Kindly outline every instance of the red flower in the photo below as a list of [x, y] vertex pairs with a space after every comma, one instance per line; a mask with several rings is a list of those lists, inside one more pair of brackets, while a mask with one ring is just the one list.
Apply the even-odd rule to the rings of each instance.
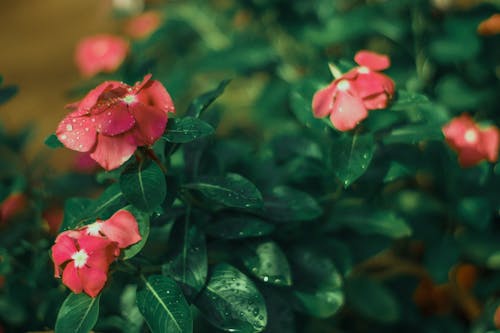
[[81, 293], [82, 291], [93, 297], [97, 296], [104, 286], [107, 280], [107, 275], [109, 266], [116, 258], [119, 253], [117, 243], [105, 238], [87, 235], [81, 231], [67, 231], [62, 233], [56, 238], [55, 245], [52, 246], [52, 257], [54, 262], [55, 276], [60, 277], [62, 272], [62, 280], [65, 285], [75, 293]]
[[483, 35], [495, 35], [500, 34], [500, 13], [496, 13], [480, 23], [477, 29], [478, 34]]
[[119, 210], [107, 220], [98, 220], [94, 223], [86, 226], [83, 228], [84, 232], [88, 235], [101, 237], [105, 237], [110, 240], [117, 243], [119, 248], [125, 248], [140, 241], [142, 236], [139, 233], [137, 221], [131, 213], [125, 210]]
[[114, 72], [122, 63], [126, 57], [129, 50], [129, 43], [121, 37], [105, 34], [100, 34], [82, 39], [77, 45], [75, 55], [75, 62], [82, 75], [86, 77], [91, 77], [100, 72]]
[[59, 206], [53, 206], [44, 211], [43, 210], [42, 216], [44, 219], [49, 232], [52, 235], [56, 235], [63, 221], [64, 216], [64, 212], [62, 208]]
[[0, 205], [0, 224], [5, 223], [22, 213], [26, 208], [28, 204], [28, 200], [26, 196], [22, 193], [13, 193], [6, 198]]
[[56, 131], [57, 137], [67, 148], [81, 152], [89, 152], [91, 157], [105, 169], [110, 170], [117, 168], [125, 162], [134, 152], [138, 146], [148, 146], [153, 144], [163, 133], [166, 127], [169, 112], [176, 112], [170, 95], [159, 81], [151, 80], [151, 75], [147, 75], [141, 83], [137, 83], [132, 87], [118, 81], [108, 81], [101, 84], [89, 93], [79, 102], [67, 106], [72, 112], [61, 121]]
[[491, 126], [484, 128], [479, 127], [468, 114], [464, 114], [455, 118], [442, 128], [447, 143], [458, 153], [459, 164], [463, 167], [471, 167], [478, 164], [483, 160], [487, 160], [491, 162], [497, 161], [498, 155], [500, 132], [495, 126]]
[[378, 72], [387, 68], [390, 66], [390, 59], [386, 56], [367, 51], [359, 51], [355, 56], [355, 60], [360, 66], [354, 68], [340, 77], [334, 80], [330, 85], [316, 93], [313, 98], [312, 107], [315, 116], [321, 118], [329, 115], [332, 123], [334, 127], [341, 131], [345, 131], [353, 129], [357, 124], [368, 116], [368, 110], [381, 109], [386, 108], [395, 90], [395, 83], [387, 76]]
[[151, 11], [149, 12], [145, 12], [139, 15], [128, 21], [125, 27], [125, 32], [131, 37], [137, 39], [141, 39], [147, 37], [153, 33], [159, 26], [161, 22], [160, 16], [157, 12]]

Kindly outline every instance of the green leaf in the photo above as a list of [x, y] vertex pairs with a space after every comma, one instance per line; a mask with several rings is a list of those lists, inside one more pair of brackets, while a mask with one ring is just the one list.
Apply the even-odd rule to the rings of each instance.
[[133, 214], [137, 221], [138, 225], [139, 232], [142, 237], [140, 241], [123, 250], [123, 259], [126, 260], [131, 258], [140, 252], [145, 245], [147, 241], [149, 236], [150, 228], [149, 215], [146, 213], [138, 210], [131, 206], [129, 206], [124, 208]]
[[215, 131], [213, 127], [209, 124], [205, 122], [200, 119], [191, 117], [183, 117], [185, 118], [170, 119], [168, 123], [166, 133], [162, 136], [168, 141], [174, 143], [185, 143], [193, 141], [199, 138], [207, 136], [213, 134]]
[[230, 82], [232, 80], [224, 80], [219, 83], [217, 88], [201, 95], [194, 100], [189, 107], [187, 111], [188, 116], [197, 118], [200, 117], [201, 113], [209, 107], [224, 91], [226, 87]]
[[4, 104], [14, 96], [16, 95], [18, 91], [18, 87], [16, 86], [5, 86], [7, 87], [0, 88], [0, 104]]
[[183, 185], [183, 187], [190, 189], [197, 190], [208, 199], [224, 205], [228, 207], [241, 208], [260, 208], [263, 204], [261, 194], [254, 184], [242, 176], [237, 174], [230, 173], [225, 176], [221, 176], [205, 177], [193, 183]]
[[441, 128], [435, 124], [413, 124], [397, 128], [389, 132], [383, 139], [383, 144], [397, 144], [401, 143], [414, 144], [426, 140], [443, 140], [443, 134]]
[[51, 148], [56, 148], [63, 147], [63, 145], [59, 140], [55, 134], [51, 134], [45, 139], [44, 144]]
[[323, 87], [316, 82], [310, 81], [304, 81], [295, 90], [291, 92], [289, 100], [291, 109], [298, 121], [306, 127], [318, 133], [328, 133], [332, 128], [320, 119], [314, 117], [312, 106], [312, 99], [315, 92]]
[[312, 292], [294, 291], [294, 295], [300, 311], [315, 317], [322, 318], [328, 318], [338, 311], [344, 303], [344, 295], [340, 289], [328, 290], [330, 289], [321, 289]]
[[269, 241], [257, 242], [247, 244], [245, 248], [242, 260], [244, 264], [251, 273], [264, 282], [280, 286], [292, 286], [292, 279], [289, 264], [285, 254], [275, 242]]
[[358, 277], [346, 281], [346, 288], [347, 302], [358, 312], [362, 315], [373, 320], [385, 323], [395, 323], [399, 318], [399, 306], [396, 299], [390, 290], [381, 284], [371, 279]]
[[149, 161], [142, 161], [132, 164], [126, 168], [120, 176], [119, 183], [122, 191], [126, 199], [133, 205], [139, 209], [150, 212], [156, 208], [162, 203], [166, 196], [166, 182], [164, 174], [157, 164]]
[[405, 109], [414, 108], [421, 104], [429, 104], [430, 102], [426, 95], [410, 92], [403, 90], [397, 90], [397, 97], [392, 103], [389, 108], [394, 111], [407, 110]]
[[181, 290], [175, 281], [167, 277], [158, 275], [154, 275], [147, 278], [141, 276], [142, 283], [139, 286], [137, 293], [137, 304], [140, 311], [144, 317], [152, 333], [191, 333], [193, 330], [193, 324], [191, 311], [187, 302], [183, 295]]
[[268, 223], [259, 218], [248, 215], [241, 215], [239, 216], [234, 216], [223, 218], [206, 225], [205, 228], [205, 232], [212, 236], [227, 239], [237, 239], [262, 236], [267, 235], [273, 232], [275, 228], [274, 225]]
[[55, 333], [64, 333], [68, 332], [83, 333], [90, 332], [96, 323], [99, 315], [99, 303], [100, 295], [94, 298], [89, 296], [84, 293], [77, 294], [71, 293], [62, 304], [57, 317], [55, 328]]
[[247, 333], [260, 332], [265, 328], [267, 321], [267, 314], [265, 302], [262, 296], [254, 284], [248, 277], [232, 266], [223, 263], [215, 266], [207, 285], [200, 294], [196, 300], [195, 304], [208, 321], [218, 328], [229, 331]]
[[62, 231], [75, 228], [83, 217], [88, 208], [92, 205], [93, 201], [87, 198], [70, 198], [65, 201], [64, 208], [64, 215], [62, 224], [59, 231]]
[[334, 142], [331, 157], [331, 164], [336, 175], [340, 180], [346, 189], [350, 185], [357, 179], [365, 173], [372, 159], [375, 149], [375, 143], [372, 135], [368, 134], [362, 135], [356, 133], [352, 135], [347, 135]]
[[477, 230], [482, 231], [486, 230], [489, 225], [492, 221], [492, 212], [494, 211], [490, 202], [487, 198], [483, 197], [464, 197], [458, 202], [457, 207], [458, 215], [461, 221], [473, 228]]
[[163, 274], [171, 277], [180, 283], [188, 296], [193, 296], [197, 294], [205, 284], [207, 276], [207, 253], [205, 235], [194, 225], [189, 225], [191, 214], [187, 213], [186, 218], [176, 223], [171, 232], [166, 264], [162, 267]]
[[303, 221], [312, 220], [320, 216], [324, 212], [314, 198], [307, 193], [284, 186], [278, 186], [280, 187], [275, 187], [270, 195], [265, 197], [264, 206], [264, 216], [272, 220], [281, 222], [292, 221]]

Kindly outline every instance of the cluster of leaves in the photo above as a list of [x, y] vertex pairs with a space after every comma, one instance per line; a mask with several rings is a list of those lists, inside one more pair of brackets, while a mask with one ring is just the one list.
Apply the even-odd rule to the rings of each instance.
[[[362, 5], [352, 1], [242, 1], [231, 3], [199, 0], [164, 5], [168, 20], [151, 38], [135, 43], [127, 63], [115, 74], [98, 76], [96, 80], [118, 78], [133, 83], [150, 70], [163, 81], [179, 106], [193, 97], [200, 86], [229, 75], [238, 76], [195, 98], [181, 115], [169, 121], [164, 136], [150, 150], [144, 149], [118, 170], [98, 173], [94, 179], [88, 175], [48, 178], [17, 159], [24, 136], [2, 136], [2, 175], [1, 200], [15, 189], [27, 193], [32, 209], [0, 233], [0, 274], [7, 278], [0, 292], [0, 320], [11, 330], [30, 330], [53, 326], [57, 332], [117, 331], [135, 333], [149, 329], [153, 332], [393, 332], [487, 332], [493, 329], [492, 314], [499, 302], [500, 260], [498, 212], [500, 208], [500, 166], [484, 163], [469, 169], [459, 168], [455, 154], [444, 144], [441, 128], [452, 117], [466, 111], [498, 124], [495, 67], [499, 52], [494, 39], [481, 39], [474, 32], [478, 22], [493, 10], [488, 4], [467, 12], [440, 13], [425, 1], [392, 0]], [[143, 240], [124, 251], [124, 260], [113, 266], [107, 286], [97, 298], [67, 293], [52, 277], [48, 250], [52, 236], [43, 230], [42, 212], [51, 205], [65, 203], [61, 231], [109, 218], [116, 210], [127, 207], [137, 218]], [[352, 64], [348, 61], [338, 61], [369, 45], [391, 54], [393, 65], [388, 72], [395, 80], [399, 91], [388, 109], [375, 111], [353, 132], [340, 133], [311, 114], [312, 94], [329, 82], [328, 60], [347, 70]], [[214, 135], [222, 117], [220, 103], [207, 110], [220, 95], [226, 109], [235, 115], [243, 96], [251, 95], [256, 125], [240, 124], [241, 130]], [[478, 277], [464, 284], [457, 272], [460, 264], [472, 264]], [[430, 289], [421, 288], [423, 280], [453, 290], [448, 298]], [[101, 188], [99, 197], [90, 199], [87, 193]], [[0, 88], [0, 99], [11, 94]], [[59, 146], [53, 136], [46, 144]], [[444, 311], [437, 304], [449, 303]], [[16, 152], [4, 155], [4, 148]]]

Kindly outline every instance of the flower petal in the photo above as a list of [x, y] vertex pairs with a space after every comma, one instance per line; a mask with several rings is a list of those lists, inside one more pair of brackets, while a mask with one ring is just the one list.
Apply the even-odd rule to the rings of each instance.
[[485, 157], [483, 153], [474, 147], [463, 147], [465, 148], [461, 148], [458, 152], [458, 158], [459, 164], [463, 167], [472, 167], [476, 165], [480, 162], [485, 159]]
[[346, 131], [355, 128], [357, 124], [368, 116], [368, 113], [362, 102], [361, 98], [351, 91], [347, 91], [343, 92], [339, 91], [336, 96], [333, 107], [333, 111], [330, 116], [330, 119], [335, 128], [341, 131]]
[[129, 105], [129, 109], [136, 121], [136, 127], [131, 131], [136, 141], [138, 146], [142, 146], [151, 145], [162, 135], [165, 130], [168, 119], [167, 113], [165, 113], [162, 109], [144, 104], [140, 102], [137, 102]]
[[93, 148], [96, 142], [96, 134], [95, 125], [88, 116], [76, 117], [67, 116], [60, 122], [56, 131], [56, 135], [63, 145], [72, 150], [83, 152], [87, 152]]
[[500, 142], [500, 135], [499, 130], [495, 127], [491, 127], [481, 130], [481, 140], [485, 157], [491, 162], [496, 162], [498, 159], [498, 154]]
[[74, 266], [74, 262], [69, 262], [66, 266], [63, 272], [62, 281], [67, 287], [75, 293], [81, 293], [83, 289], [82, 282], [79, 276], [77, 268]]
[[66, 109], [75, 110], [75, 111], [71, 113], [71, 117], [78, 117], [84, 115], [88, 115], [91, 109], [96, 105], [98, 101], [105, 92], [109, 91], [118, 87], [125, 86], [123, 83], [116, 81], [105, 81], [92, 90], [81, 100], [77, 102], [66, 105]]
[[127, 104], [121, 102], [117, 102], [109, 107], [106, 111], [94, 116], [96, 127], [97, 132], [101, 133], [108, 136], [114, 136], [125, 132], [129, 130], [134, 126], [135, 122], [134, 118], [127, 109]]
[[75, 240], [66, 233], [61, 233], [57, 238], [55, 243], [52, 247], [52, 258], [55, 265], [60, 265], [69, 260], [71, 260], [71, 256], [77, 251]]
[[100, 292], [103, 288], [107, 280], [107, 272], [102, 271], [98, 269], [86, 267], [82, 267], [79, 272], [82, 285], [84, 290], [88, 295], [92, 297], [96, 297]]
[[357, 52], [354, 58], [355, 62], [362, 66], [365, 66], [371, 69], [376, 71], [380, 71], [386, 69], [390, 66], [390, 60], [388, 56], [369, 51], [365, 50], [360, 50], [362, 51]]
[[125, 210], [120, 210], [108, 219], [101, 224], [101, 229], [102, 233], [112, 241], [117, 242], [120, 248], [125, 248], [131, 245], [136, 243], [142, 239], [138, 229], [138, 224], [134, 216], [129, 212]]
[[[140, 90], [137, 94], [138, 100], [145, 104], [161, 109], [165, 113], [171, 112], [175, 112], [174, 104], [169, 94], [163, 85], [159, 81], [155, 80], [148, 80], [142, 83]], [[144, 79], [148, 78], [148, 76]]]
[[137, 146], [133, 137], [126, 133], [111, 137], [100, 134], [97, 135], [97, 142], [94, 150], [90, 156], [105, 169], [109, 171], [117, 168], [127, 161], [132, 156], [135, 151]]
[[327, 87], [316, 92], [313, 97], [312, 106], [314, 116], [320, 118], [328, 116], [332, 111], [334, 99], [336, 92], [336, 87], [334, 82]]

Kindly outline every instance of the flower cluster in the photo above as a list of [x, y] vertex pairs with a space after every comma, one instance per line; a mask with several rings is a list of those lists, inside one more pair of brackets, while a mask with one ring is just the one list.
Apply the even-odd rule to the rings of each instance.
[[500, 132], [495, 126], [491, 126], [483, 128], [479, 127], [468, 114], [464, 114], [453, 119], [443, 127], [443, 132], [446, 140], [450, 147], [458, 153], [458, 158], [459, 164], [463, 167], [470, 167], [476, 165], [482, 161], [487, 160], [491, 162], [497, 161], [498, 155], [500, 136]]
[[173, 101], [165, 88], [159, 81], [151, 80], [151, 75], [147, 75], [143, 81], [130, 86], [118, 81], [107, 81], [101, 84], [91, 91], [80, 101], [66, 106], [73, 111], [59, 123], [56, 134], [61, 143], [68, 148], [80, 152], [88, 152], [92, 158], [106, 170], [111, 170], [117, 168], [130, 158], [138, 146], [150, 146], [162, 135], [166, 127], [169, 112], [175, 112]]
[[120, 255], [121, 250], [135, 244], [141, 240], [136, 219], [131, 213], [125, 210], [120, 210], [107, 220], [98, 220], [94, 223], [75, 230], [68, 230], [58, 235], [52, 248], [52, 258], [54, 263], [55, 277], [62, 277], [62, 282], [75, 293], [85, 292], [92, 297], [97, 296], [104, 286], [107, 280], [107, 275], [110, 264]]
[[378, 72], [387, 69], [390, 65], [390, 60], [387, 56], [368, 51], [359, 51], [354, 58], [358, 66], [337, 78], [329, 85], [325, 88], [320, 90], [314, 95], [312, 103], [313, 112], [316, 117], [321, 118], [329, 116], [334, 127], [341, 131], [347, 131], [355, 128], [357, 124], [368, 116], [368, 110], [383, 109], [387, 106], [395, 91], [395, 85], [392, 79], [385, 75]]

